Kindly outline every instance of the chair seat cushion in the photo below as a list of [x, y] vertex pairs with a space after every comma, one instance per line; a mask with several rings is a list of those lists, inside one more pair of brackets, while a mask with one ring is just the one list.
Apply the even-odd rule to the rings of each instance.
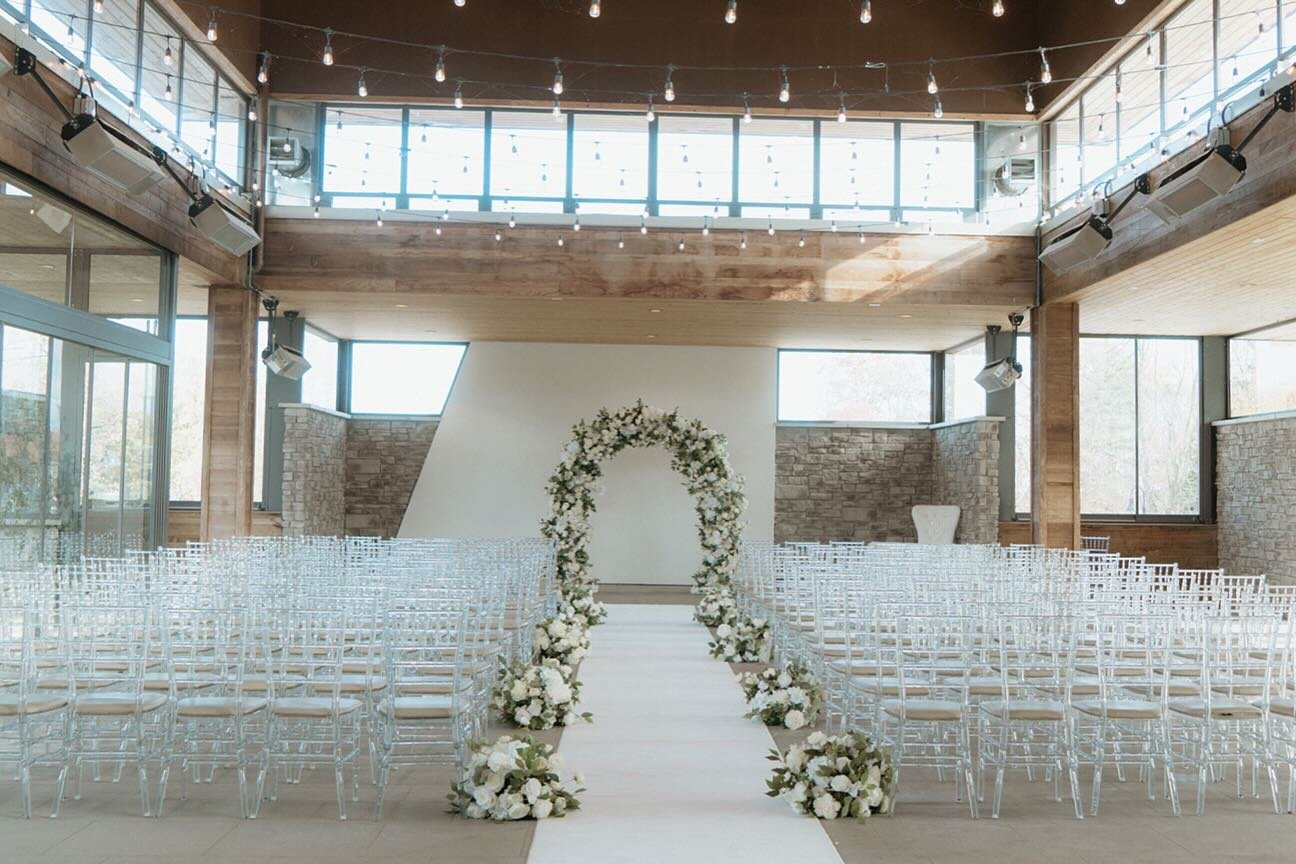
[[268, 677], [272, 678], [276, 689], [290, 689], [298, 687], [305, 683], [305, 677], [300, 675], [291, 674], [274, 676], [258, 675], [248, 675], [243, 678], [243, 689], [250, 692], [263, 692], [267, 689]]
[[168, 700], [167, 696], [154, 693], [145, 693], [137, 700], [133, 694], [122, 694], [108, 693], [95, 695], [79, 696], [74, 700], [74, 708], [77, 714], [88, 716], [106, 716], [129, 715], [154, 711], [166, 704]]
[[[178, 690], [205, 689], [221, 683], [221, 679], [216, 675], [196, 674], [181, 674], [175, 676], [175, 683]], [[163, 674], [151, 674], [145, 676], [143, 687], [147, 691], [169, 691], [170, 677]]]
[[[452, 691], [453, 679], [448, 677], [434, 677], [427, 680], [417, 679], [407, 679], [396, 682], [396, 691], [402, 695], [449, 695]], [[460, 679], [460, 691], [470, 690], [473, 682], [470, 678], [465, 677]]]
[[230, 717], [254, 713], [263, 709], [268, 705], [267, 700], [261, 698], [239, 699], [231, 697], [186, 697], [176, 701], [176, 716], [181, 717]]
[[899, 700], [888, 700], [883, 703], [883, 710], [890, 716], [911, 721], [959, 721], [962, 717], [962, 707], [959, 702], [946, 700], [908, 699], [903, 702]]
[[1064, 721], [1068, 715], [1066, 703], [1043, 700], [1025, 700], [1017, 702], [990, 701], [981, 703], [981, 709], [990, 715], [1000, 720], [1017, 721]]
[[395, 719], [447, 719], [452, 716], [453, 706], [450, 696], [424, 695], [420, 696], [395, 697], [390, 704], [386, 702], [380, 704], [379, 709], [382, 713], [394, 713]]
[[[111, 687], [121, 682], [111, 677], [82, 678], [77, 676], [74, 683], [77, 690], [90, 690]], [[55, 677], [53, 678], [41, 678], [36, 681], [35, 688], [41, 690], [68, 690], [68, 679], [64, 677]]]
[[[387, 686], [386, 678], [379, 676], [367, 676], [363, 674], [342, 674], [340, 678], [340, 692], [347, 693], [357, 693], [379, 691]], [[334, 682], [330, 679], [317, 680], [310, 681], [308, 687], [315, 692], [327, 691], [332, 689]]]
[[1088, 716], [1101, 717], [1105, 716], [1110, 719], [1150, 720], [1161, 718], [1161, 707], [1158, 703], [1139, 700], [1109, 700], [1104, 704], [1099, 701], [1079, 701], [1073, 703], [1073, 707], [1079, 712]]
[[[334, 714], [333, 700], [325, 697], [288, 697], [276, 699], [271, 708], [273, 715], [286, 717], [328, 717]], [[344, 697], [338, 700], [337, 714], [342, 715], [351, 713], [362, 708], [362, 702], [357, 699]]]
[[25, 703], [20, 703], [19, 697], [15, 694], [2, 694], [0, 698], [0, 716], [28, 716], [50, 712], [62, 708], [68, 704], [68, 699], [61, 697], [43, 696], [29, 697]]
[[896, 676], [896, 668], [894, 664], [879, 663], [875, 661], [862, 659], [841, 660], [830, 661], [830, 666], [835, 670], [841, 672], [849, 672], [857, 677], [882, 675], [887, 676]]
[[[898, 696], [902, 692], [898, 678], [877, 677], [873, 676], [859, 676], [852, 678], [852, 686], [857, 689], [886, 696]], [[906, 683], [904, 689], [906, 696], [923, 696], [930, 693], [930, 686], [919, 683]]]
[[[1262, 709], [1250, 703], [1234, 699], [1213, 699], [1209, 708], [1211, 719], [1260, 719], [1263, 715]], [[1180, 702], [1172, 702], [1169, 707], [1172, 712], [1192, 717], [1201, 718], [1207, 714], [1206, 700], [1194, 699]]]
[[1288, 699], [1273, 699], [1270, 703], [1269, 709], [1271, 713], [1291, 718], [1296, 718], [1296, 700]]

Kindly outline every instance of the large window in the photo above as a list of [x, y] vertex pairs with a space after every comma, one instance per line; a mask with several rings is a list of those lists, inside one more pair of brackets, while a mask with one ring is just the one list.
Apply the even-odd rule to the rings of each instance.
[[[483, 193], [485, 122], [485, 111], [445, 111], [412, 109], [409, 113], [408, 150], [408, 190], [411, 195], [452, 196], [467, 196], [478, 197]], [[383, 152], [383, 158], [393, 162], [396, 152]], [[475, 210], [477, 205], [474, 200], [471, 205]]]
[[975, 380], [975, 376], [984, 368], [986, 361], [985, 341], [978, 339], [969, 344], [945, 353], [945, 365], [943, 378], [944, 390], [944, 415], [946, 420], [952, 420], [984, 415], [986, 411], [985, 391]]
[[1200, 425], [1199, 341], [1192, 339], [1121, 338], [1085, 337], [1080, 340], [1081, 510], [1087, 514], [1125, 516], [1195, 516], [1199, 511], [1199, 447]]
[[351, 346], [351, 413], [358, 414], [437, 415], [442, 414], [467, 346], [460, 344], [376, 342], [354, 342]]
[[976, 173], [976, 150], [972, 126], [965, 124], [905, 123], [900, 126], [900, 198], [903, 206], [910, 209], [949, 208], [970, 209], [975, 206]]
[[1229, 340], [1229, 415], [1235, 417], [1296, 409], [1296, 339], [1280, 339], [1258, 333], [1256, 337], [1237, 338]]
[[170, 500], [181, 502], [198, 502], [201, 498], [202, 462], [205, 404], [207, 340], [207, 320], [203, 318], [179, 318], [175, 323], [174, 379], [176, 383], [173, 394], [170, 466]]
[[914, 353], [836, 352], [828, 351], [779, 351], [778, 417], [780, 421], [930, 422], [932, 412], [931, 355]]
[[566, 196], [567, 160], [567, 126], [565, 117], [555, 118], [546, 112], [505, 112], [497, 111], [492, 113], [491, 152], [491, 195], [511, 202], [520, 198], [552, 199], [563, 200]]
[[[728, 215], [728, 204], [733, 196], [732, 183], [733, 159], [733, 119], [724, 117], [661, 116], [657, 122], [657, 198], [665, 202], [707, 202], [719, 211], [718, 215]], [[661, 215], [674, 215], [668, 204], [661, 207]]]
[[1029, 514], [1031, 510], [1033, 469], [1032, 442], [1032, 375], [1031, 336], [1018, 335], [1016, 356], [1023, 369], [1022, 375], [1014, 385], [1014, 508], [1017, 514]]
[[336, 339], [307, 326], [304, 333], [303, 352], [311, 367], [301, 380], [302, 402], [333, 410], [337, 407], [338, 344]]
[[640, 115], [620, 115], [578, 114], [573, 118], [572, 157], [572, 193], [579, 207], [584, 207], [591, 199], [605, 202], [638, 202], [631, 210], [639, 213], [647, 200], [649, 168], [647, 123]]

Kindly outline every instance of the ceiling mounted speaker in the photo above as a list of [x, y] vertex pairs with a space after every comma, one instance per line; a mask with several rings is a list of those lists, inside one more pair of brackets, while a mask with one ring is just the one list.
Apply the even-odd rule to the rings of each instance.
[[1190, 212], [1228, 193], [1244, 175], [1247, 165], [1245, 157], [1227, 144], [1213, 146], [1206, 154], [1177, 170], [1161, 181], [1149, 197], [1147, 207], [1166, 223], [1174, 223]]
[[63, 127], [62, 136], [65, 146], [75, 162], [132, 196], [139, 195], [156, 185], [164, 176], [163, 169], [156, 162], [113, 134], [91, 114], [79, 114]]
[[1052, 241], [1039, 256], [1039, 260], [1055, 274], [1062, 274], [1096, 257], [1107, 248], [1113, 237], [1112, 229], [1101, 216], [1092, 215], [1083, 224]]

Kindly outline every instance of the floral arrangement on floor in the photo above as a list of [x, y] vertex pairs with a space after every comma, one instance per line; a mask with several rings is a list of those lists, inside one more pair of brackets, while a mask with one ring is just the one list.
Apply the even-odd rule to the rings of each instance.
[[558, 583], [564, 600], [590, 625], [602, 622], [607, 612], [594, 598], [598, 585], [591, 572], [588, 551], [590, 524], [604, 461], [628, 447], [664, 446], [671, 452], [673, 467], [694, 499], [698, 522], [698, 534], [704, 553], [702, 567], [692, 575], [698, 587], [728, 585], [737, 560], [739, 541], [743, 527], [740, 517], [746, 505], [742, 477], [731, 472], [723, 436], [695, 420], [684, 420], [677, 410], [667, 412], [639, 402], [616, 411], [600, 410], [592, 420], [577, 423], [546, 488], [552, 502], [551, 514], [542, 521], [541, 534], [555, 542]]
[[567, 610], [554, 617], [546, 619], [536, 627], [533, 641], [535, 658], [537, 662], [548, 659], [556, 660], [560, 665], [573, 666], [589, 654], [590, 642], [587, 626], [577, 615]]
[[501, 720], [518, 727], [539, 731], [573, 724], [577, 719], [592, 720], [589, 712], [579, 713], [575, 709], [579, 702], [580, 684], [575, 678], [571, 667], [553, 659], [544, 659], [531, 664], [520, 661], [502, 662], [491, 700]]
[[744, 692], [749, 710], [745, 717], [758, 718], [767, 726], [781, 726], [793, 731], [815, 723], [824, 705], [824, 693], [814, 677], [804, 665], [794, 662], [786, 664], [782, 670], [775, 667], [769, 667], [759, 672], [748, 672], [738, 675], [737, 679]]
[[458, 782], [452, 782], [449, 797], [451, 810], [468, 818], [507, 821], [561, 817], [581, 806], [576, 795], [586, 790], [580, 787], [584, 780], [578, 772], [570, 781], [563, 782], [558, 773], [562, 762], [553, 747], [536, 741], [532, 737], [520, 738], [502, 736], [494, 742], [473, 742], [470, 746], [471, 757]]
[[733, 624], [737, 618], [737, 607], [735, 595], [730, 587], [717, 585], [701, 588], [701, 598], [694, 610], [694, 619], [708, 627], [717, 627], [723, 624]]
[[857, 732], [831, 736], [815, 731], [803, 743], [789, 747], [785, 755], [773, 750], [768, 758], [777, 763], [768, 785], [767, 796], [786, 800], [796, 812], [830, 820], [840, 818], [864, 818], [889, 811], [894, 798], [896, 774], [889, 751], [878, 748], [868, 736]]
[[771, 639], [767, 622], [763, 619], [753, 619], [740, 614], [733, 623], [723, 623], [715, 628], [715, 639], [709, 643], [711, 656], [729, 662], [768, 662], [771, 654]]

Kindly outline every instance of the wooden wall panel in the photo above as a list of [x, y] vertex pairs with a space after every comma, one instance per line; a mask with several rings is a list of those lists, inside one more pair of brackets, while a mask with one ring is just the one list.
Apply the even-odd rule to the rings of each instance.
[[252, 489], [256, 403], [256, 330], [258, 307], [257, 295], [241, 286], [213, 286], [208, 293], [208, 343], [200, 522], [200, 535], [203, 540], [251, 534], [252, 526]]
[[[171, 509], [168, 514], [167, 546], [181, 546], [189, 542], [201, 540], [200, 510], [187, 509]], [[255, 510], [252, 515], [251, 532], [252, 536], [280, 536], [282, 532], [281, 514], [267, 511]]]
[[1078, 548], [1080, 532], [1079, 419], [1079, 306], [1063, 303], [1034, 308], [1031, 315], [1033, 460], [1032, 488], [1033, 542], [1049, 547]]
[[[1213, 524], [1167, 523], [1121, 523], [1083, 522], [1080, 529], [1083, 535], [1110, 536], [1110, 550], [1131, 557], [1143, 556], [1152, 563], [1176, 563], [1185, 568], [1213, 569], [1218, 566], [1217, 527]], [[1031, 543], [1031, 523], [1023, 521], [1007, 521], [999, 523], [999, 541], [1001, 545]]]

